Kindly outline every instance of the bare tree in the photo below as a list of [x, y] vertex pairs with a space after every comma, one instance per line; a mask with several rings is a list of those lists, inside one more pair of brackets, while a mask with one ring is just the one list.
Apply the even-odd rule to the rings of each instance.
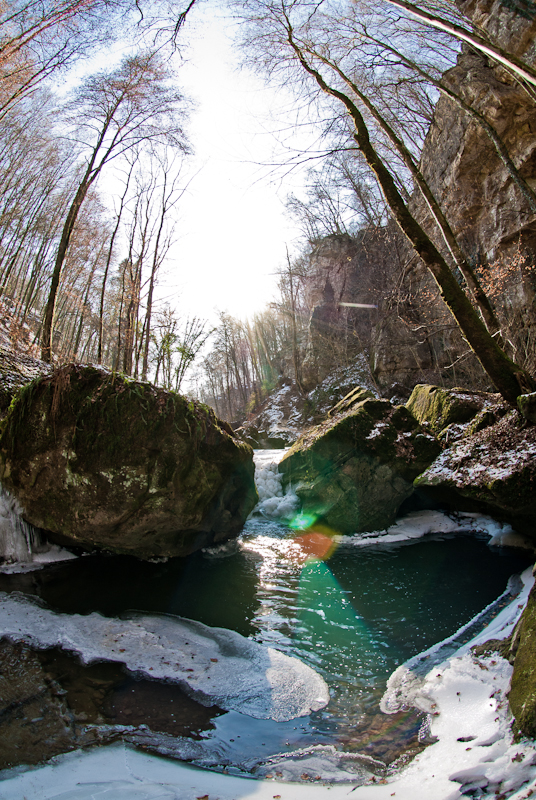
[[488, 331], [455, 278], [449, 265], [412, 214], [397, 185], [397, 181], [371, 138], [369, 127], [358, 104], [364, 100], [335, 68], [328, 77], [320, 70], [325, 66], [324, 51], [329, 56], [329, 43], [325, 46], [320, 58], [316, 58], [317, 52], [311, 47], [313, 22], [318, 5], [312, 9], [308, 3], [281, 1], [277, 3], [258, 1], [248, 12], [257, 32], [256, 45], [263, 48], [273, 66], [283, 65], [287, 71], [287, 79], [293, 72], [293, 65], [299, 67], [297, 80], [302, 82], [307, 75], [322, 94], [334, 99], [344, 110], [352, 127], [352, 136], [380, 186], [394, 219], [436, 281], [441, 295], [468, 342], [496, 387], [508, 401], [514, 402], [519, 394], [536, 385], [535, 381], [518, 365], [511, 361]]
[[158, 53], [150, 52], [126, 58], [116, 70], [99, 73], [87, 80], [77, 92], [70, 109], [75, 118], [81, 148], [87, 153], [85, 168], [67, 214], [59, 244], [43, 321], [41, 340], [42, 357], [46, 361], [52, 360], [51, 346], [55, 304], [62, 269], [76, 220], [88, 191], [108, 163], [144, 143], [164, 142], [185, 152], [187, 148], [179, 114], [180, 109], [184, 113], [183, 95], [167, 86], [171, 72]]
[[185, 5], [179, 0], [156, 3], [152, 0], [61, 0], [51, 3], [40, 0], [1, 0], [0, 5], [0, 119], [25, 97], [34, 92], [39, 85], [57, 71], [71, 67], [77, 60], [92, 53], [106, 42], [110, 43], [120, 37], [129, 36], [131, 43], [158, 37], [160, 47], [167, 43], [176, 48], [178, 33], [197, 0], [186, 0]]

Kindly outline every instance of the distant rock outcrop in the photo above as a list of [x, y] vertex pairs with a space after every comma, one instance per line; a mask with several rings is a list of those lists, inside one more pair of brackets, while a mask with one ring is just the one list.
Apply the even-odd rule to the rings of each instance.
[[0, 434], [0, 475], [3, 485], [20, 501], [26, 521], [49, 532], [52, 540], [89, 549], [97, 547], [120, 553], [129, 553], [143, 558], [185, 555], [200, 548], [236, 536], [257, 500], [251, 447], [237, 439], [228, 425], [218, 419], [209, 407], [146, 383], [130, 380], [91, 366], [69, 365], [23, 388], [11, 407]]
[[435, 438], [421, 428], [413, 416], [402, 406], [394, 406], [386, 400], [366, 399], [353, 406], [349, 412], [332, 417], [324, 423], [313, 428], [300, 438], [280, 462], [279, 468], [285, 484], [292, 483], [293, 489], [303, 503], [303, 515], [311, 517], [312, 524], [320, 523], [336, 533], [349, 534], [386, 528], [394, 522], [399, 507], [413, 492], [412, 482], [438, 455], [441, 449]]

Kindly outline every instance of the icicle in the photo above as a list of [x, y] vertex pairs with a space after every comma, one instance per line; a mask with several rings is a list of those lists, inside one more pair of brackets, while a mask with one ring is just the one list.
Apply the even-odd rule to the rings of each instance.
[[33, 558], [33, 553], [38, 551], [42, 545], [42, 538], [39, 532], [22, 518], [22, 509], [16, 500], [0, 485], [0, 559], [7, 563], [22, 562], [31, 562]]

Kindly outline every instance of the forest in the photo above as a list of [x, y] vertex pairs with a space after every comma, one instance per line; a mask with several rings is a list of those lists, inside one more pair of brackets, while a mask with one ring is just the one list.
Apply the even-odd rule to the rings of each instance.
[[[329, 239], [346, 238], [357, 252], [371, 251], [375, 278], [365, 275], [369, 304], [341, 295], [338, 304], [347, 315], [323, 330], [332, 368], [347, 366], [363, 353], [380, 388], [390, 376], [375, 376], [374, 339], [395, 310], [407, 329], [424, 330], [420, 344], [459, 336], [447, 359], [477, 358], [463, 377], [476, 387], [496, 387], [508, 401], [534, 386], [533, 329], [530, 320], [534, 286], [532, 232], [536, 203], [531, 169], [530, 122], [536, 79], [530, 56], [534, 24], [530, 3], [474, 9], [447, 1], [416, 6], [404, 0], [388, 0], [379, 10], [365, 3], [233, 2], [228, 9], [236, 23], [243, 62], [273, 84], [289, 86], [295, 98], [296, 123], [314, 124], [319, 143], [301, 196], [288, 192], [287, 213], [302, 230], [302, 240], [279, 266], [278, 296], [251, 319], [237, 319], [221, 309], [215, 324], [178, 308], [173, 301], [155, 303], [155, 290], [174, 250], [180, 209], [189, 185], [188, 161], [195, 144], [188, 139], [188, 119], [192, 109], [171, 56], [188, 36], [188, 15], [196, 14], [194, 5], [113, 0], [68, 0], [52, 6], [30, 0], [3, 4], [2, 17], [0, 232], [0, 299], [13, 336], [46, 362], [83, 361], [199, 396], [230, 422], [246, 418], [285, 377], [305, 393], [314, 385], [314, 320], [321, 310], [315, 290], [315, 255]], [[446, 144], [461, 124], [487, 145], [485, 153], [508, 190], [508, 214], [522, 223], [511, 225], [509, 252], [486, 251], [477, 223], [469, 222], [472, 197], [451, 199], [452, 183], [440, 185], [431, 165], [439, 155], [431, 139], [441, 123]], [[517, 140], [499, 113], [485, 115], [486, 91], [494, 93], [501, 81], [529, 117]], [[104, 40], [117, 43], [120, 29], [125, 55], [113, 67], [91, 71], [85, 66]], [[473, 93], [453, 74], [465, 58], [479, 59], [491, 76], [487, 90], [479, 74]], [[377, 308], [370, 335], [359, 333], [354, 307]], [[526, 296], [518, 306], [508, 298], [520, 283]], [[437, 363], [443, 383], [455, 380]], [[289, 163], [306, 155], [288, 153]], [[489, 180], [480, 164], [482, 184]], [[58, 90], [67, 77], [68, 90]], [[430, 318], [423, 323], [423, 305]]]

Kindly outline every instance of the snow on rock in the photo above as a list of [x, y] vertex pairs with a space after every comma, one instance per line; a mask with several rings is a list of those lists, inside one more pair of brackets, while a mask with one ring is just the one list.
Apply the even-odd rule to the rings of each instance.
[[299, 507], [299, 500], [292, 490], [290, 485], [284, 493], [282, 486], [282, 476], [278, 471], [278, 464], [286, 450], [266, 450], [256, 451], [254, 456], [255, 468], [255, 481], [259, 497], [259, 502], [252, 513], [259, 513], [273, 519], [290, 519], [295, 516]]
[[382, 531], [371, 531], [343, 537], [340, 541], [355, 546], [388, 545], [406, 542], [423, 537], [431, 533], [438, 534], [444, 534], [465, 532], [482, 533], [490, 536], [489, 545], [508, 545], [534, 549], [534, 542], [514, 532], [509, 524], [499, 522], [486, 515], [469, 512], [454, 512], [449, 514], [438, 511], [424, 510], [410, 513], [396, 521], [393, 525]]
[[441, 454], [414, 482], [419, 492], [448, 507], [476, 508], [507, 520], [521, 533], [533, 539], [536, 521], [536, 426], [526, 426], [526, 421], [515, 411], [510, 411], [498, 422], [473, 435], [462, 439], [446, 449]]
[[328, 688], [323, 679], [312, 669], [296, 659], [247, 639], [230, 630], [209, 627], [197, 622], [165, 615], [132, 614], [128, 619], [106, 618], [95, 612], [86, 616], [61, 614], [45, 609], [23, 595], [0, 593], [0, 635], [15, 641], [26, 641], [39, 648], [58, 646], [78, 654], [84, 663], [102, 660], [122, 662], [130, 670], [156, 680], [166, 680], [178, 683], [195, 699], [207, 706], [215, 704], [226, 710], [235, 710], [255, 718], [283, 721], [306, 715], [325, 706], [329, 700]]

